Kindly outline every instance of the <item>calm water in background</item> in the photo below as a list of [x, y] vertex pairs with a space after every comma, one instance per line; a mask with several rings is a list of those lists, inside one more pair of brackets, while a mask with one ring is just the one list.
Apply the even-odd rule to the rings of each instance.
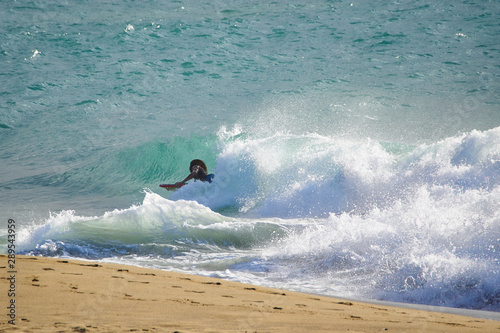
[[[289, 289], [340, 296], [492, 310], [500, 310], [500, 105], [500, 3], [496, 1], [459, 1], [444, 4], [427, 1], [324, 1], [300, 2], [92, 1], [16, 1], [0, 3], [0, 186], [1, 250], [5, 253], [7, 219], [17, 220], [19, 253], [92, 259], [176, 270]], [[158, 184], [183, 180], [191, 158], [202, 158], [216, 175], [214, 184], [193, 183], [174, 193], [158, 188]]]

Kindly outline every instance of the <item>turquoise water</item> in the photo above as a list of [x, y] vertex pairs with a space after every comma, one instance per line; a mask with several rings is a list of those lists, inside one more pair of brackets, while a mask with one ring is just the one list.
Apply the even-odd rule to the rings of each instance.
[[[500, 191], [500, 3], [493, 1], [438, 3], [414, 0], [405, 2], [367, 1], [258, 2], [132, 1], [42, 1], [1, 2], [0, 7], [0, 217], [3, 221], [1, 247], [5, 253], [7, 219], [17, 220], [19, 253], [92, 259], [181, 271], [282, 288], [340, 296], [499, 311]], [[190, 159], [202, 158], [216, 177], [213, 184], [194, 182], [173, 193], [157, 187], [186, 177]]]

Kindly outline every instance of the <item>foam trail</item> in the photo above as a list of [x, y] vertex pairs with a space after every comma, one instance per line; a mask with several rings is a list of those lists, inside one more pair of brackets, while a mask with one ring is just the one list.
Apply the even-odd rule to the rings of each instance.
[[384, 210], [375, 209], [365, 215], [332, 215], [325, 221], [314, 225], [282, 242], [278, 248], [267, 250], [266, 260], [275, 260], [277, 267], [269, 277], [296, 289], [304, 290], [299, 281], [312, 281], [308, 287], [322, 293], [347, 295], [352, 297], [373, 298], [388, 300], [460, 307], [481, 308], [487, 304], [492, 310], [499, 309], [499, 250], [500, 228], [498, 210], [491, 210], [491, 203], [500, 208], [498, 188], [489, 193], [474, 190], [457, 196], [453, 189], [437, 186], [430, 189], [421, 187], [409, 201], [399, 202]]

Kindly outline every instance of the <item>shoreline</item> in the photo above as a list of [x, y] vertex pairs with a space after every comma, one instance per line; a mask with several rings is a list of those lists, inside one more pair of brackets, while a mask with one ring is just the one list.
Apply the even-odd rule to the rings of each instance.
[[368, 300], [362, 299], [349, 299], [349, 300], [366, 303], [379, 305], [404, 308], [418, 310], [440, 313], [457, 315], [470, 317], [491, 320], [496, 321], [500, 321], [500, 312], [487, 311], [483, 310], [466, 309], [440, 306], [427, 305], [423, 304], [405, 303], [389, 301]]
[[[126, 331], [171, 332], [340, 332], [350, 331], [377, 332], [383, 331], [427, 332], [473, 332], [500, 331], [500, 322], [481, 318], [440, 312], [431, 307], [414, 309], [398, 303], [349, 300], [327, 296], [308, 294], [258, 286], [195, 275], [117, 264], [58, 258], [16, 256], [16, 273], [8, 276], [7, 255], [2, 254], [0, 264], [4, 271], [1, 277], [2, 295], [9, 295], [9, 286], [14, 285], [15, 293], [13, 297], [2, 297], [4, 313], [0, 321], [0, 331], [33, 332], [103, 332]], [[15, 325], [9, 324], [8, 308], [13, 299], [15, 305], [14, 314]], [[8, 279], [14, 274], [14, 282]]]
[[[269, 287], [269, 288], [282, 290], [285, 292], [295, 292], [303, 294], [326, 297], [337, 299], [341, 299], [347, 301], [364, 303], [387, 306], [418, 310], [433, 312], [471, 317], [496, 321], [500, 321], [500, 312], [496, 312], [483, 310], [469, 309], [457, 308], [451, 307], [430, 305], [414, 303], [407, 303], [392, 301], [387, 301], [345, 297], [339, 296], [316, 293], [310, 293], [299, 291], [294, 291], [286, 289], [281, 289], [274, 287]], [[107, 264], [117, 264], [127, 266], [143, 268], [142, 266], [109, 262], [104, 262]], [[189, 273], [174, 271], [171, 272], [176, 272], [183, 274], [211, 278], [211, 277]], [[247, 284], [242, 282], [227, 280], [220, 278], [213, 278], [223, 281], [229, 281], [238, 283]], [[158, 268], [147, 268], [152, 270], [169, 271]], [[261, 285], [254, 285], [257, 287], [263, 287], [268, 288], [268, 287]], [[80, 259], [83, 261], [94, 262], [90, 260]], [[75, 261], [79, 259], [71, 259]]]

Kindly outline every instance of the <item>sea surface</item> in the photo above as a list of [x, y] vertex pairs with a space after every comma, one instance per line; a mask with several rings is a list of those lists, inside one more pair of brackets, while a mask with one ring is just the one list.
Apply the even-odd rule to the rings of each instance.
[[[85, 259], [178, 271], [291, 290], [358, 299], [399, 302], [500, 312], [500, 1], [409, 1], [254, 1], [100, 1], [0, 1], [0, 252], [8, 252], [8, 219], [16, 221], [16, 254]], [[213, 183], [194, 182], [176, 191], [167, 191], [157, 185], [178, 182], [188, 175], [189, 161], [202, 158], [215, 178]]]

